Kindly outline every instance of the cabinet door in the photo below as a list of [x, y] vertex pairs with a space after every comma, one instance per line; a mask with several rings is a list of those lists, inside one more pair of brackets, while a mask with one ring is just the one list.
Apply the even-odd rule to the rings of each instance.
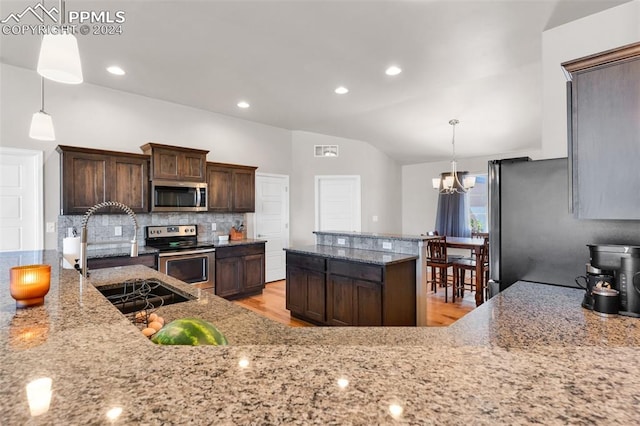
[[128, 206], [135, 212], [148, 212], [148, 190], [149, 184], [147, 168], [147, 160], [134, 158], [120, 157], [114, 157], [114, 179], [110, 180], [113, 187], [112, 189], [111, 200], [123, 203]]
[[265, 256], [262, 254], [254, 254], [254, 255], [243, 256], [243, 271], [244, 275], [243, 284], [243, 291], [248, 293], [262, 290], [264, 286], [264, 276]]
[[180, 178], [186, 180], [203, 182], [205, 180], [206, 156], [198, 153], [183, 153], [180, 157], [180, 165], [179, 172]]
[[230, 169], [211, 166], [207, 166], [207, 170], [208, 196], [208, 211], [230, 212], [232, 208], [231, 186], [232, 174]]
[[287, 268], [286, 281], [286, 308], [293, 313], [300, 315], [304, 315], [305, 311], [305, 303], [307, 296], [307, 275], [308, 271], [295, 267], [289, 266]]
[[239, 169], [237, 170], [233, 170], [232, 179], [233, 177], [233, 211], [238, 212], [255, 212], [255, 170], [249, 170]]
[[305, 310], [304, 315], [308, 318], [317, 322], [324, 323], [326, 320], [326, 291], [325, 274], [321, 272], [311, 271], [306, 271], [306, 287]]
[[230, 258], [216, 259], [216, 271], [215, 294], [221, 297], [228, 297], [238, 295], [241, 291], [241, 273], [242, 259], [237, 257], [228, 257]]
[[94, 205], [108, 200], [107, 176], [109, 169], [109, 161], [105, 155], [71, 152], [63, 152], [61, 164], [62, 168], [61, 173], [61, 214], [65, 215], [72, 214], [83, 214]]
[[179, 151], [161, 148], [154, 148], [152, 152], [152, 164], [153, 170], [152, 170], [154, 179], [161, 179], [176, 180], [180, 179], [180, 164], [181, 160]]
[[353, 307], [354, 317], [354, 325], [365, 326], [378, 326], [382, 325], [382, 297], [381, 284], [377, 283], [359, 280], [353, 280], [353, 287], [354, 303]]
[[354, 289], [353, 279], [345, 277], [333, 275], [329, 275], [328, 279], [327, 310], [327, 322], [331, 325], [346, 326], [354, 324], [353, 312], [354, 294], [353, 287]]

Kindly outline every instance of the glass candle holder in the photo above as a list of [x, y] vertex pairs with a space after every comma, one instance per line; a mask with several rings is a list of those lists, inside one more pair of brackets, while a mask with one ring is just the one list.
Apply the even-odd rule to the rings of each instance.
[[44, 302], [44, 297], [48, 292], [50, 288], [51, 265], [28, 265], [23, 266], [12, 267], [10, 271], [10, 294], [16, 301], [16, 306], [19, 308], [42, 305]]

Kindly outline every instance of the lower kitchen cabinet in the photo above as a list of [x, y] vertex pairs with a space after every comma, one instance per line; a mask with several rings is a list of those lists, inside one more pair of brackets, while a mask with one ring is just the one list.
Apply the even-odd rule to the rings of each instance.
[[265, 243], [255, 243], [257, 244], [239, 245], [216, 248], [215, 294], [228, 299], [232, 299], [261, 293], [264, 288], [265, 280]]
[[141, 265], [147, 266], [154, 269], [158, 270], [157, 258], [157, 254], [150, 253], [152, 254], [143, 254], [136, 257], [125, 256], [105, 257], [93, 258], [87, 259], [87, 263], [89, 270], [116, 267], [120, 266]]
[[287, 307], [293, 316], [320, 325], [349, 326], [407, 326], [416, 325], [416, 283], [415, 260], [383, 265], [368, 264], [345, 260], [338, 260], [315, 255], [287, 253], [287, 270], [286, 293]]

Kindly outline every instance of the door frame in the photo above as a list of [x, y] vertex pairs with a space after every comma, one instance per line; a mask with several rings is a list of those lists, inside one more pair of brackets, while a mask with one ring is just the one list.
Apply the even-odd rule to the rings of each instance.
[[362, 220], [362, 210], [361, 187], [361, 175], [317, 175], [314, 177], [315, 215], [315, 221], [314, 225], [316, 231], [319, 231], [320, 215], [320, 182], [323, 180], [351, 180], [356, 183], [357, 203], [356, 208], [357, 212], [356, 216], [357, 232], [361, 232]]
[[44, 184], [43, 173], [43, 151], [39, 150], [26, 149], [0, 146], [0, 156], [9, 155], [13, 155], [32, 158], [34, 168], [34, 173], [35, 187], [32, 195], [34, 204], [36, 209], [34, 226], [35, 232], [35, 246], [40, 250], [44, 249], [44, 209], [43, 188]]

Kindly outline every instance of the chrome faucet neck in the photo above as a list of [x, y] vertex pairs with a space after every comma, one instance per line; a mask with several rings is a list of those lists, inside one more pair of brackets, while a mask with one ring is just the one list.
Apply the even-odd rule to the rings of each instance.
[[137, 217], [131, 208], [122, 203], [114, 201], [106, 201], [97, 204], [88, 209], [84, 216], [82, 221], [80, 253], [81, 264], [80, 269], [82, 276], [86, 278], [88, 273], [87, 260], [88, 229], [87, 226], [89, 218], [98, 210], [108, 207], [115, 207], [124, 211], [132, 220], [134, 224], [134, 233], [131, 242], [131, 257], [137, 257], [138, 255], [137, 233], [138, 225]]

